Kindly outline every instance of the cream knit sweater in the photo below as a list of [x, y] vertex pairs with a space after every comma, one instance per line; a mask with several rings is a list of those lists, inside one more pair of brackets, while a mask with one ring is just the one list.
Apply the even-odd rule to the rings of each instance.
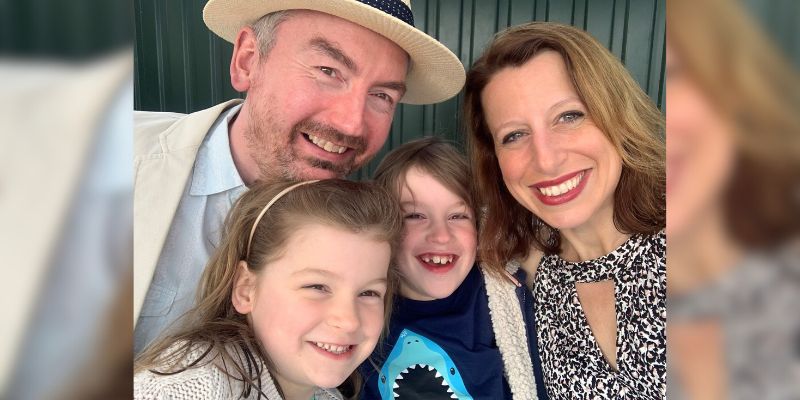
[[[173, 375], [159, 375], [147, 370], [134, 374], [134, 400], [184, 400], [206, 399], [210, 400], [235, 399], [241, 399], [243, 384], [235, 379], [229, 377], [211, 361], [199, 367], [191, 368]], [[263, 396], [268, 400], [283, 400], [278, 391], [269, 373], [265, 370], [261, 378]], [[319, 400], [339, 400], [343, 398], [336, 389], [317, 389], [314, 399]], [[259, 398], [259, 393], [252, 388], [247, 400]], [[193, 351], [190, 356], [197, 357], [203, 352]]]
[[[520, 303], [515, 291], [517, 286], [508, 279], [499, 278], [485, 272], [484, 268], [480, 268], [485, 278], [489, 309], [496, 340], [503, 361], [505, 372], [514, 400], [538, 400], [534, 373], [528, 345], [528, 340]], [[506, 265], [506, 271], [510, 274], [516, 273], [519, 268], [519, 263], [511, 262]]]

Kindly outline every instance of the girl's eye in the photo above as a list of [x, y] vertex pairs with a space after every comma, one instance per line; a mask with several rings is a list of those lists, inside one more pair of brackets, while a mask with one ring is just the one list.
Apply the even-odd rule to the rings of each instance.
[[569, 111], [564, 113], [559, 116], [558, 121], [563, 123], [572, 124], [580, 121], [585, 115], [582, 111]]
[[334, 78], [338, 77], [338, 75], [337, 71], [333, 68], [325, 66], [321, 66], [317, 68], [324, 74]]
[[327, 287], [325, 285], [321, 284], [309, 284], [311, 285], [306, 285], [302, 287], [305, 289], [309, 289], [323, 292], [327, 292], [329, 291]]
[[379, 292], [374, 290], [368, 290], [361, 293], [360, 296], [367, 297], [372, 297], [381, 298], [382, 296], [383, 295]]
[[506, 144], [514, 142], [520, 139], [524, 134], [524, 132], [520, 131], [512, 131], [504, 136], [501, 141], [502, 144]]
[[424, 217], [422, 214], [418, 213], [409, 213], [404, 216], [405, 219], [423, 219]]

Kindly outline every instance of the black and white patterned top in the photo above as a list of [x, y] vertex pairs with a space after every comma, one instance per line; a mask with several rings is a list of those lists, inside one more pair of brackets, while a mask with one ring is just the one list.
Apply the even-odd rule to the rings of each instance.
[[[552, 399], [664, 399], [666, 395], [666, 269], [665, 261], [666, 241], [663, 231], [654, 235], [634, 235], [614, 251], [597, 259], [574, 263], [565, 261], [556, 255], [544, 256], [538, 268], [535, 285], [535, 309], [545, 384]], [[577, 295], [575, 282], [593, 282], [613, 279], [615, 288], [617, 329], [616, 353], [618, 371], [614, 371], [603, 356], [590, 328]]]

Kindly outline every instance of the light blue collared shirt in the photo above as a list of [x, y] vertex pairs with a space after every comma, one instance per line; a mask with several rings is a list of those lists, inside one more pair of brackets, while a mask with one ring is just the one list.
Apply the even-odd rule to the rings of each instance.
[[134, 353], [138, 354], [154, 339], [194, 305], [197, 286], [206, 264], [219, 243], [224, 220], [233, 204], [246, 188], [234, 164], [230, 148], [228, 127], [231, 119], [238, 113], [241, 104], [222, 113], [212, 127], [199, 148], [190, 180], [182, 196], [160, 256], [135, 329]]

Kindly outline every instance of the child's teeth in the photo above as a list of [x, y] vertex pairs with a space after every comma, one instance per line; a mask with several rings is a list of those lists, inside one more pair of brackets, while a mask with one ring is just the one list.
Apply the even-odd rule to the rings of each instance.
[[315, 342], [316, 346], [334, 354], [341, 354], [349, 350], [350, 346], [348, 345], [344, 345], [344, 346], [328, 344], [327, 343]]
[[440, 261], [440, 257], [438, 256], [433, 256], [432, 258], [434, 263], [438, 264]]

